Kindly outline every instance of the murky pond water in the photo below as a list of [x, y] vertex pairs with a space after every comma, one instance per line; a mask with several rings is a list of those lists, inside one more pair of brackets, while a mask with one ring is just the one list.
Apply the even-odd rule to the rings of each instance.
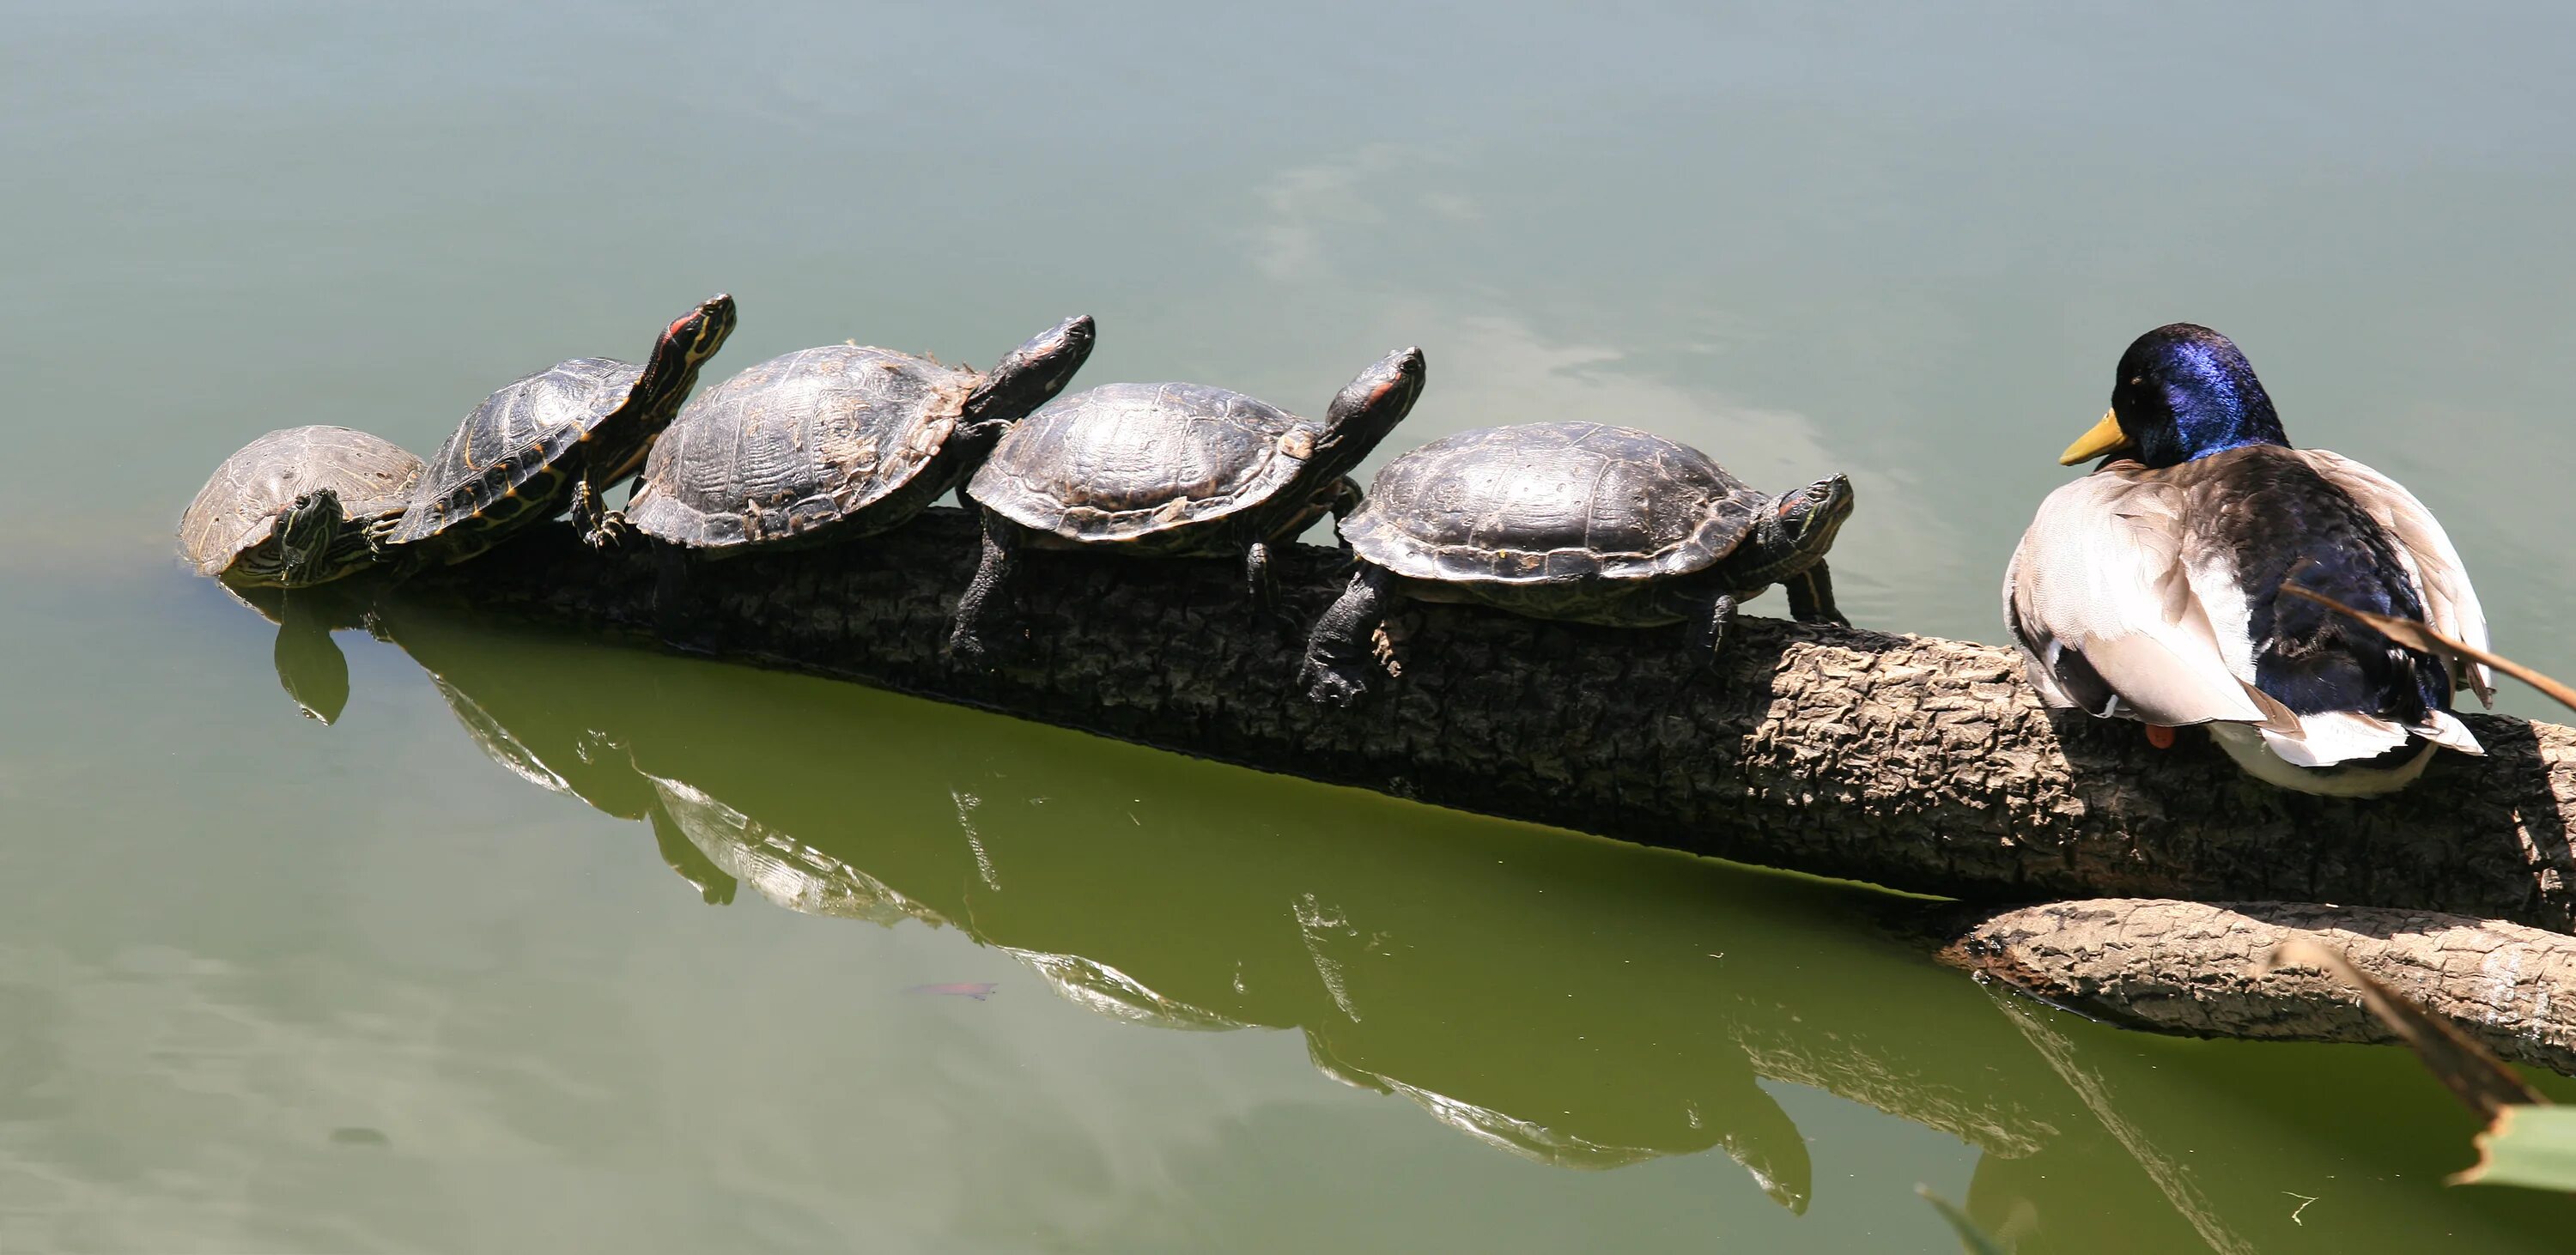
[[276, 688], [269, 627], [172, 564], [169, 525], [218, 458], [268, 427], [346, 422], [427, 451], [492, 386], [565, 355], [639, 355], [661, 321], [718, 287], [742, 298], [743, 327], [714, 370], [844, 336], [984, 361], [1067, 312], [1101, 319], [1087, 380], [1200, 378], [1309, 410], [1388, 347], [1422, 344], [1433, 384], [1387, 451], [1483, 422], [1608, 417], [1689, 438], [1770, 487], [1846, 469], [1864, 497], [1836, 552], [1844, 609], [1864, 624], [1994, 640], [2000, 562], [2136, 331], [2191, 317], [2242, 341], [2301, 439], [2358, 455], [2414, 487], [2449, 523], [2512, 653], [2573, 672], [2563, 375], [2576, 343], [2576, 90], [2557, 65], [2576, 30], [2559, 17], [2161, 6], [2131, 18], [1875, 7], [1772, 16], [1497, 6], [1222, 9], [250, 5], [21, 5], [0, 44], [0, 207], [10, 292], [0, 311], [0, 704], [0, 1250], [1936, 1250], [1947, 1240], [1912, 1188], [1925, 1183], [2037, 1252], [2562, 1250], [2576, 1206], [2528, 1193], [2444, 1189], [2473, 1125], [2395, 1051], [2158, 1040], [1999, 1000], [1860, 925], [1872, 895], [1211, 765], [920, 701], [421, 612], [343, 637], [353, 696], [337, 727], [303, 721]]

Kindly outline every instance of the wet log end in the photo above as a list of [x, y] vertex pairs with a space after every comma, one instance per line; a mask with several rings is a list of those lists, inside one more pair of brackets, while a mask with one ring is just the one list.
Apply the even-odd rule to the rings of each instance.
[[1967, 919], [1940, 950], [1943, 961], [2050, 1003], [2122, 1026], [2190, 1036], [2375, 1043], [2397, 1041], [2349, 988], [2322, 971], [2294, 966], [2263, 974], [2261, 963], [2279, 943], [2297, 936], [2342, 953], [2359, 969], [2463, 1030], [2508, 1060], [2576, 1076], [2576, 937], [2515, 924], [2427, 912], [2300, 903], [2202, 903], [2157, 899], [2090, 899], [2027, 907]]

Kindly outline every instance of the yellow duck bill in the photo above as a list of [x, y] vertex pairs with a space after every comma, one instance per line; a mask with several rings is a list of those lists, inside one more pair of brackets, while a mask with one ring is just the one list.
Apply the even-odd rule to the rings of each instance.
[[2071, 466], [2122, 449], [2130, 444], [2130, 440], [2118, 423], [2115, 411], [2107, 410], [2100, 421], [2080, 437], [2061, 454], [2060, 464]]

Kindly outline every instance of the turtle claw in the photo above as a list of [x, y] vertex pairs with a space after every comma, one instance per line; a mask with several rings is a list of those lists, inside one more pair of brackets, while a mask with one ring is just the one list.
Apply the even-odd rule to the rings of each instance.
[[598, 518], [595, 524], [585, 529], [582, 538], [585, 545], [594, 550], [606, 550], [624, 545], [637, 534], [621, 512], [610, 512]]
[[1302, 670], [1299, 679], [1311, 701], [1346, 709], [1355, 705], [1369, 690], [1364, 677], [1355, 673], [1353, 668], [1337, 667], [1310, 660]]

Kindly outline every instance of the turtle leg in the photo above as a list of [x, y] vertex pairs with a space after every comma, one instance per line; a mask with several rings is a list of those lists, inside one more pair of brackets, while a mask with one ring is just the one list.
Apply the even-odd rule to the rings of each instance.
[[1244, 559], [1244, 575], [1247, 593], [1257, 617], [1267, 617], [1275, 603], [1275, 589], [1269, 565], [1269, 551], [1265, 542], [1255, 539], [1246, 549]]
[[572, 518], [585, 544], [594, 549], [605, 548], [623, 538], [629, 530], [622, 514], [605, 509], [603, 493], [591, 476], [586, 471], [577, 481], [572, 507]]
[[1376, 664], [1371, 641], [1383, 621], [1388, 594], [1386, 571], [1363, 563], [1344, 592], [1319, 619], [1309, 639], [1298, 678], [1312, 701], [1348, 707], [1366, 693]]
[[1739, 601], [1732, 592], [1722, 591], [1714, 597], [1693, 627], [1691, 645], [1700, 658], [1703, 665], [1713, 669], [1727, 632], [1736, 616]]
[[392, 561], [394, 554], [391, 539], [398, 529], [403, 516], [400, 511], [366, 524], [363, 529], [365, 543], [375, 554], [379, 561]]
[[948, 647], [953, 656], [972, 665], [987, 665], [988, 651], [980, 633], [990, 599], [1006, 591], [1016, 564], [1018, 538], [1013, 526], [989, 510], [983, 513], [982, 554], [975, 575], [958, 601]]
[[1851, 622], [1839, 611], [1834, 599], [1829, 571], [1825, 562], [1820, 560], [1801, 573], [1787, 578], [1783, 583], [1793, 618], [1803, 623], [1826, 623], [1849, 627]]
[[1337, 484], [1328, 509], [1334, 521], [1333, 540], [1338, 550], [1345, 555], [1354, 553], [1351, 544], [1342, 533], [1341, 524], [1355, 512], [1364, 500], [1363, 490], [1355, 479], [1345, 476]]
[[1248, 547], [1245, 555], [1244, 574], [1247, 592], [1252, 606], [1254, 625], [1274, 629], [1291, 643], [1304, 626], [1279, 604], [1271, 560], [1274, 555], [1266, 542], [1255, 541]]
[[970, 447], [987, 452], [1006, 434], [1017, 418], [1004, 418], [960, 423], [951, 438], [968, 442]]

